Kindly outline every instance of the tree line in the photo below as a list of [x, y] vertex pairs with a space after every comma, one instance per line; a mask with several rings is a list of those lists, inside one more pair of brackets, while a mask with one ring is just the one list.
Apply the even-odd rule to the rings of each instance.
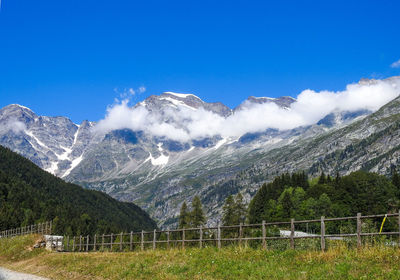
[[[390, 178], [385, 176], [363, 171], [357, 171], [345, 176], [336, 175], [332, 176], [322, 173], [319, 177], [310, 179], [304, 171], [292, 174], [286, 173], [276, 177], [269, 183], [264, 183], [259, 189], [247, 207], [240, 193], [235, 196], [229, 195], [224, 202], [222, 214], [222, 225], [237, 225], [241, 223], [260, 223], [264, 220], [269, 222], [284, 221], [294, 218], [298, 220], [318, 219], [322, 216], [329, 217], [339, 217], [354, 216], [359, 212], [364, 215], [394, 212], [398, 212], [400, 208], [400, 176], [394, 169]], [[179, 228], [198, 227], [206, 222], [200, 199], [197, 195], [192, 201], [192, 211], [188, 209], [186, 202], [182, 204], [179, 222]], [[397, 226], [388, 222], [388, 228]]]
[[87, 190], [79, 186], [64, 181], [43, 170], [25, 158], [0, 145], [0, 230], [20, 227], [52, 220], [53, 224], [53, 234], [84, 235], [98, 233], [105, 233], [135, 230], [136, 231], [153, 229], [157, 227], [156, 223], [150, 218], [148, 214], [133, 203], [120, 202], [99, 191]]

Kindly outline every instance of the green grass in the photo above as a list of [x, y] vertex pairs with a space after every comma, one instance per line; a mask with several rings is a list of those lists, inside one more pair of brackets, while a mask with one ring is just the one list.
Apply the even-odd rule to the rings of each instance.
[[[29, 238], [24, 236], [20, 242], [17, 237], [12, 241], [6, 241], [10, 246], [14, 243], [19, 244], [4, 252], [3, 240], [0, 240], [0, 265], [21, 271], [35, 273], [55, 279], [375, 279], [400, 279], [400, 249], [380, 246], [369, 247], [359, 250], [339, 246], [325, 252], [301, 250], [297, 251], [293, 250], [280, 251], [233, 247], [228, 247], [218, 250], [213, 247], [201, 249], [194, 248], [163, 250], [152, 250], [122, 253], [43, 253], [25, 253]], [[16, 258], [11, 258], [15, 254]]]
[[6, 261], [10, 262], [14, 262], [23, 260], [33, 258], [45, 253], [45, 249], [37, 249], [33, 250], [33, 244], [35, 244], [35, 241], [42, 238], [38, 235], [27, 235], [23, 236], [9, 238], [4, 238], [0, 239], [0, 262], [2, 263]]

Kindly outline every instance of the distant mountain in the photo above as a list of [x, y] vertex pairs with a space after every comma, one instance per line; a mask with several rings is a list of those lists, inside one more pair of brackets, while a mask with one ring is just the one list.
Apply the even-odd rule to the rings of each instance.
[[53, 220], [53, 232], [57, 234], [88, 234], [134, 230], [151, 229], [156, 228], [156, 223], [141, 209], [132, 203], [120, 202], [101, 192], [83, 189], [82, 187], [68, 183], [44, 171], [28, 160], [6, 148], [0, 146], [0, 226], [1, 230], [28, 225], [38, 222]]
[[247, 98], [247, 100], [234, 109], [236, 110], [234, 111], [238, 111], [242, 109], [247, 107], [248, 105], [255, 104], [261, 104], [270, 103], [275, 104], [280, 107], [287, 109], [290, 108], [291, 104], [297, 101], [295, 99], [291, 97], [287, 96], [277, 98], [261, 97], [257, 97], [251, 96]]
[[82, 159], [83, 154], [90, 142], [94, 140], [90, 130], [94, 124], [93, 122], [84, 121], [81, 125], [76, 125], [69, 119], [65, 117], [49, 117], [36, 115], [33, 111], [26, 107], [17, 104], [13, 104], [0, 109], [0, 144], [7, 147], [20, 154], [26, 157], [45, 170], [58, 176], [66, 176]]
[[207, 103], [205, 102], [195, 95], [191, 94], [187, 94], [168, 92], [163, 92], [160, 96], [154, 95], [150, 96], [144, 101], [137, 104], [137, 106], [143, 106], [151, 112], [161, 111], [165, 109], [165, 107], [176, 109], [184, 107], [192, 110], [196, 110], [201, 108], [219, 115], [225, 117], [229, 116], [232, 112], [232, 110], [223, 104], [219, 102], [213, 103]]
[[[86, 121], [79, 126], [62, 117], [43, 117], [35, 115], [30, 109], [17, 105], [10, 105], [0, 110], [0, 143], [32, 160], [43, 169], [87, 188], [103, 191], [120, 200], [134, 202], [148, 211], [160, 226], [170, 226], [176, 223], [180, 206], [184, 200], [190, 201], [194, 195], [200, 195], [210, 222], [215, 224], [220, 216], [222, 204], [227, 195], [242, 192], [248, 202], [262, 182], [270, 181], [274, 176], [283, 172], [308, 171], [310, 175], [318, 175], [322, 170], [332, 175], [337, 172], [344, 174], [360, 169], [386, 174], [398, 161], [397, 149], [399, 144], [397, 138], [391, 137], [399, 132], [396, 126], [400, 109], [397, 98], [373, 114], [370, 110], [334, 110], [311, 125], [299, 126], [293, 129], [268, 129], [244, 133], [238, 136], [226, 136], [216, 133], [206, 136], [175, 140], [157, 133], [163, 130], [175, 137], [175, 131], [167, 131], [172, 127], [189, 133], [191, 124], [186, 118], [193, 115], [200, 117], [206, 113], [218, 117], [212, 119], [221, 120], [240, 116], [251, 108], [271, 103], [289, 113], [298, 100], [290, 97], [271, 98], [265, 97], [250, 97], [236, 108], [232, 110], [221, 103], [207, 103], [195, 95], [167, 92], [160, 95], [153, 95], [132, 107], [123, 109], [138, 114], [144, 111], [144, 115], [132, 115], [132, 117], [155, 121], [156, 134], [146, 131], [147, 127], [133, 128], [128, 125], [117, 128], [98, 131], [99, 124]], [[375, 84], [374, 80], [361, 80], [361, 84]], [[389, 83], [399, 78], [389, 78]]]

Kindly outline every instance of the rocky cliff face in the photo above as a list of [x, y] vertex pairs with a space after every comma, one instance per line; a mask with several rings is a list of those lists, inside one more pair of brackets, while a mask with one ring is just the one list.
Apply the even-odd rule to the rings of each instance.
[[[219, 218], [223, 202], [228, 195], [242, 192], [248, 200], [262, 183], [283, 172], [306, 170], [312, 175], [317, 175], [322, 171], [333, 175], [337, 172], [345, 174], [360, 168], [384, 174], [399, 163], [400, 143], [400, 102], [397, 98], [374, 113], [368, 110], [340, 111], [330, 113], [314, 124], [286, 130], [270, 129], [253, 133], [246, 133], [237, 137], [227, 137], [216, 135], [179, 141], [163, 136], [152, 135], [143, 130], [135, 130], [128, 128], [111, 129], [101, 133], [93, 128], [96, 123], [85, 121], [78, 126], [65, 117], [50, 117], [38, 116], [29, 109], [19, 105], [9, 105], [0, 110], [0, 144], [6, 146], [30, 159], [45, 170], [86, 187], [103, 191], [121, 200], [132, 201], [145, 208], [160, 225], [167, 227], [176, 223], [180, 206], [183, 201], [190, 201], [194, 195], [200, 195], [211, 224]], [[206, 103], [195, 95], [166, 92], [158, 96], [153, 95], [131, 108], [146, 108], [147, 116], [186, 130], [188, 124], [184, 118], [176, 118], [175, 114], [183, 110], [187, 115], [200, 109], [226, 119], [253, 104], [272, 103], [289, 111], [296, 100], [290, 97], [274, 98], [260, 98], [250, 97], [243, 104], [232, 110], [221, 103]], [[361, 83], [374, 83], [369, 80]]]
[[56, 117], [38, 116], [30, 109], [20, 105], [13, 104], [0, 109], [0, 143], [4, 146], [8, 147], [26, 157], [45, 170], [59, 176], [67, 175], [75, 166], [79, 164], [81, 157], [92, 139], [90, 131], [93, 124], [85, 120], [80, 126], [75, 124], [66, 117]]

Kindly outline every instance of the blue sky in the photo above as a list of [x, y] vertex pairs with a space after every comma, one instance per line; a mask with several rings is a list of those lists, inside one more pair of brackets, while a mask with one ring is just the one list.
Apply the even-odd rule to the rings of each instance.
[[303, 90], [309, 88], [316, 90], [341, 90], [349, 83], [355, 82], [362, 78], [382, 78], [400, 74], [400, 69], [389, 66], [400, 58], [399, 13], [400, 1], [206, 1], [161, 1], [41, 0], [2, 0], [0, 15], [0, 108], [14, 102], [30, 107], [39, 114], [52, 116], [63, 115], [78, 123], [85, 119], [98, 120], [104, 117], [106, 107], [119, 95], [114, 91], [145, 86], [147, 91], [134, 97], [139, 101], [149, 95], [169, 91], [193, 93], [209, 102], [220, 101], [231, 107], [235, 107], [250, 95], [275, 97], [285, 95], [295, 96]]

